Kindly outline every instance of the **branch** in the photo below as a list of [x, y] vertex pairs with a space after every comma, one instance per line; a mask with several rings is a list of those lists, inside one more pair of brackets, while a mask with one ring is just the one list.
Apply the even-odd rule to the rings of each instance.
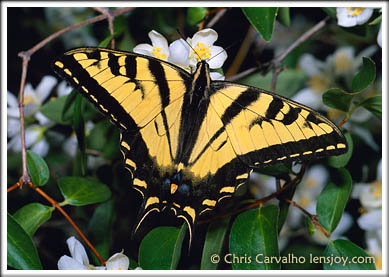
[[[109, 9], [100, 7], [94, 7], [95, 10], [98, 11], [104, 15], [108, 16], [107, 17], [110, 33], [113, 36], [114, 32], [114, 30], [113, 21], [114, 17]], [[112, 36], [111, 44], [111, 48], [114, 49], [115, 49], [115, 41], [114, 36], [113, 38]]]
[[280, 55], [268, 63], [264, 64], [260, 66], [253, 67], [242, 72], [236, 75], [229, 78], [228, 77], [228, 81], [234, 81], [238, 79], [242, 78], [254, 72], [259, 71], [264, 71], [264, 73], [266, 73], [270, 70], [275, 68], [279, 68], [281, 63], [289, 53], [299, 46], [308, 39], [314, 34], [326, 25], [326, 21], [330, 19], [329, 18], [328, 16], [325, 18], [310, 29], [306, 32], [300, 37], [292, 44]]

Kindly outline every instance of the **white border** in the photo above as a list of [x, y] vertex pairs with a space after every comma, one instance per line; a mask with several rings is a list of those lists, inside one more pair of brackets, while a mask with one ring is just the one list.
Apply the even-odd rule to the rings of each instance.
[[1, 137], [1, 180], [2, 184], [1, 189], [1, 226], [6, 226], [7, 195], [6, 190], [7, 179], [6, 170], [6, 127], [7, 55], [7, 7], [53, 7], [76, 6], [89, 7], [98, 6], [103, 7], [110, 6], [125, 7], [123, 6], [146, 7], [155, 7], [200, 6], [215, 7], [224, 6], [228, 7], [259, 6], [300, 7], [342, 7], [349, 6], [382, 7], [382, 13], [383, 17], [382, 26], [382, 59], [383, 63], [382, 74], [383, 120], [383, 134], [382, 147], [383, 151], [382, 164], [383, 172], [382, 181], [383, 202], [382, 211], [386, 213], [383, 218], [382, 254], [383, 258], [383, 266], [382, 270], [372, 271], [326, 271], [322, 270], [314, 271], [223, 271], [206, 271], [194, 270], [182, 271], [178, 270], [172, 271], [164, 271], [160, 270], [150, 271], [143, 270], [131, 271], [114, 271], [110, 272], [102, 271], [61, 271], [53, 270], [33, 271], [29, 270], [21, 271], [6, 270], [6, 230], [2, 227], [1, 234], [1, 273], [8, 276], [27, 275], [35, 275], [39, 276], [46, 275], [99, 275], [103, 274], [122, 275], [179, 275], [183, 274], [188, 275], [263, 275], [331, 275], [336, 274], [343, 275], [381, 275], [388, 272], [388, 266], [387, 262], [388, 252], [387, 242], [388, 190], [388, 173], [386, 169], [388, 168], [388, 94], [388, 82], [386, 76], [388, 76], [388, 38], [387, 34], [388, 28], [388, 4], [385, 2], [374, 2], [358, 1], [327, 2], [323, 1], [307, 2], [296, 1], [290, 2], [229, 2], [219, 1], [197, 2], [162, 2], [156, 1], [140, 2], [136, 1], [130, 2], [97, 2], [93, 1], [83, 2], [25, 2], [27, 1], [9, 2], [1, 2], [1, 23], [2, 28], [1, 36], [2, 40], [1, 63], [2, 74], [1, 113], [1, 124], [2, 128]]

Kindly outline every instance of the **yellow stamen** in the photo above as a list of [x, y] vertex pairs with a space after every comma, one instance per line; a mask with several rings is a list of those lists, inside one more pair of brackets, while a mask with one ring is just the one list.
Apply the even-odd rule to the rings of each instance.
[[357, 7], [347, 7], [348, 11], [348, 14], [351, 14], [351, 16], [357, 16], [361, 14], [365, 8]]
[[351, 70], [352, 64], [352, 63], [349, 56], [346, 53], [342, 52], [337, 52], [334, 59], [334, 66], [336, 71], [339, 72], [346, 72], [350, 70]]
[[[196, 58], [197, 60], [198, 61], [208, 59], [211, 57], [211, 53], [210, 46], [206, 46], [204, 43], [198, 42], [195, 48], [194, 49], [197, 54]], [[190, 54], [193, 54], [193, 50], [192, 53]]]
[[313, 89], [311, 90], [317, 93], [321, 93], [328, 89], [330, 84], [329, 80], [320, 75], [314, 75], [307, 81], [307, 85]]
[[161, 52], [162, 50], [162, 48], [156, 47], [153, 46], [153, 51], [151, 52], [152, 56], [153, 54], [156, 58], [164, 60], [166, 59], [166, 54]]
[[378, 181], [375, 181], [371, 183], [372, 189], [372, 193], [375, 197], [380, 198], [382, 197], [382, 186], [381, 181], [377, 180]]

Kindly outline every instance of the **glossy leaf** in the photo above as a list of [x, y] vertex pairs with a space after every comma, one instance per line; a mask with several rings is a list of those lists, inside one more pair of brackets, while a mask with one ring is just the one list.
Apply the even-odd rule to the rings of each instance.
[[352, 185], [352, 180], [351, 176], [348, 171], [344, 168], [340, 168], [338, 171], [338, 176], [337, 180], [333, 180], [333, 182], [329, 182], [324, 188], [320, 194], [317, 201], [316, 209], [319, 223], [328, 231], [331, 233], [337, 226], [341, 218], [348, 200], [351, 191]]
[[46, 184], [48, 182], [50, 173], [47, 165], [43, 158], [34, 152], [27, 150], [27, 166], [29, 174], [31, 178], [32, 182], [35, 186], [42, 186]]
[[382, 15], [380, 15], [372, 21], [367, 24], [369, 25], [374, 25], [378, 24], [382, 22]]
[[9, 214], [7, 214], [7, 264], [12, 267], [16, 269], [33, 270], [38, 270], [43, 269], [36, 249], [33, 243], [31, 238], [13, 217]]
[[375, 64], [373, 60], [367, 57], [363, 57], [363, 64], [361, 69], [359, 73], [353, 78], [352, 83], [352, 91], [355, 92], [359, 92], [367, 87], [375, 80], [376, 74], [376, 68]]
[[[267, 257], [279, 257], [278, 240], [277, 242], [278, 232], [278, 222], [279, 210], [277, 206], [271, 205], [270, 206], [262, 207], [258, 209], [246, 211], [238, 216], [235, 220], [231, 229], [230, 238], [230, 256], [226, 256], [224, 257], [227, 263], [231, 263], [233, 269], [280, 269], [280, 263], [271, 262], [264, 260]], [[246, 257], [240, 262], [233, 262], [233, 258], [232, 254], [238, 257]]]
[[175, 269], [178, 264], [178, 257], [180, 256], [182, 244], [185, 234], [182, 230], [186, 228], [186, 227], [181, 228], [181, 230], [175, 227], [161, 226], [163, 227], [158, 227], [149, 232], [142, 241], [139, 250], [139, 260], [138, 258], [139, 266], [143, 269], [155, 269], [162, 270]]
[[74, 88], [69, 95], [65, 96], [65, 103], [64, 103], [61, 115], [61, 119], [64, 121], [66, 121], [66, 114], [67, 114], [69, 109], [70, 109], [69, 113], [70, 111], [71, 113], [72, 109], [75, 99], [78, 94], [76, 90]]
[[212, 262], [211, 257], [215, 254], [222, 256], [221, 252], [223, 244], [227, 230], [230, 220], [230, 216], [220, 221], [214, 222], [209, 225], [206, 236], [203, 250], [202, 254], [201, 265], [200, 269], [204, 270], [208, 270], [217, 269], [219, 263]]
[[[62, 96], [48, 102], [41, 107], [40, 111], [47, 117], [53, 121], [60, 124], [66, 125], [70, 125], [72, 121], [73, 114], [73, 110], [71, 107], [67, 107], [67, 101], [68, 96]], [[62, 111], [65, 109], [66, 106], [67, 111], [63, 113]]]
[[270, 41], [272, 37], [275, 19], [277, 14], [278, 8], [272, 7], [246, 7], [242, 8], [243, 12], [249, 21], [259, 33], [265, 41]]
[[332, 88], [325, 92], [322, 97], [323, 103], [329, 107], [337, 109], [346, 112], [349, 110], [351, 102], [353, 95], [347, 94], [342, 90], [338, 88]]
[[329, 243], [323, 254], [324, 257], [328, 258], [328, 262], [323, 263], [323, 268], [326, 270], [376, 270], [374, 263], [370, 262], [367, 262], [367, 260], [372, 260], [366, 252], [362, 249], [350, 241], [339, 239]]
[[186, 19], [188, 24], [190, 25], [194, 25], [200, 23], [204, 18], [207, 13], [207, 9], [206, 8], [198, 7], [189, 7], [187, 11], [187, 15]]
[[328, 14], [331, 18], [336, 19], [337, 19], [337, 13], [336, 8], [332, 7], [321, 7], [322, 10]]
[[83, 106], [82, 108], [83, 99], [81, 95], [77, 94], [75, 101], [74, 108], [73, 123], [73, 127], [75, 131], [77, 139], [78, 145], [80, 151], [81, 157], [79, 160], [80, 164], [80, 169], [81, 175], [85, 175], [85, 170], [86, 166], [85, 161], [86, 161], [85, 152], [85, 122], [83, 116]]
[[353, 141], [350, 133], [346, 133], [344, 134], [348, 147], [348, 151], [345, 153], [341, 155], [336, 156], [332, 156], [328, 158], [328, 165], [335, 168], [339, 168], [343, 167], [347, 165], [352, 155], [353, 151]]
[[53, 208], [39, 203], [31, 203], [24, 206], [16, 211], [13, 216], [15, 220], [19, 223], [31, 238], [39, 227], [39, 226], [51, 218]]
[[61, 192], [65, 199], [65, 202], [70, 205], [79, 206], [102, 202], [108, 200], [111, 196], [111, 192], [106, 185], [94, 180], [80, 177], [63, 177], [58, 180], [59, 187]]
[[361, 103], [359, 105], [365, 108], [371, 112], [380, 119], [382, 119], [382, 95], [378, 95], [369, 98], [365, 100]]
[[[114, 208], [112, 199], [102, 203], [98, 205], [89, 221], [88, 227], [88, 231], [89, 237], [92, 243], [101, 256], [106, 260], [109, 258], [109, 254], [112, 237], [112, 233], [113, 211]], [[98, 259], [95, 257], [95, 264], [99, 263]]]
[[285, 26], [285, 27], [289, 27], [290, 25], [290, 8], [288, 7], [279, 7], [278, 13], [278, 17], [277, 18], [281, 24]]

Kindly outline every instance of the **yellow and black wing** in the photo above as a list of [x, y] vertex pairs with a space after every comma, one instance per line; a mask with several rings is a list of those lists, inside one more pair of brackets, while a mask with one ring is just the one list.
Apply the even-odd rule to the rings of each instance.
[[131, 53], [98, 48], [79, 48], [67, 52], [54, 62], [54, 68], [57, 73], [69, 82], [115, 124], [121, 131], [121, 139], [120, 146], [127, 169], [131, 172], [133, 187], [141, 193], [144, 199], [136, 228], [151, 211], [163, 211], [167, 207], [173, 210], [177, 217], [183, 218], [189, 226], [190, 236], [198, 217], [215, 208], [222, 199], [232, 196], [236, 189], [247, 180], [253, 168], [280, 162], [321, 158], [330, 155], [338, 155], [346, 152], [347, 146], [343, 135], [333, 123], [318, 113], [307, 107], [272, 93], [256, 88], [223, 81], [211, 82], [208, 65], [204, 60], [198, 64], [196, 72], [192, 75], [172, 64], [146, 56]]

